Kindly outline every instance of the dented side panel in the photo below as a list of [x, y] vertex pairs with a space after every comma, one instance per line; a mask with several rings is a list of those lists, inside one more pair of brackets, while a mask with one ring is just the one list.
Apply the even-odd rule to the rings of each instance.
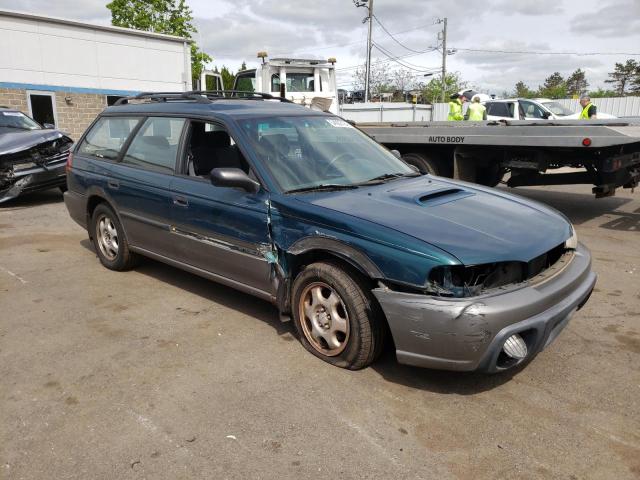
[[455, 265], [460, 263], [455, 257], [424, 242], [390, 229], [338, 212], [325, 209], [321, 209], [287, 196], [277, 196], [272, 198], [270, 212], [272, 241], [275, 249], [285, 254], [280, 263], [286, 271], [287, 256], [293, 256], [313, 250], [327, 251], [345, 259], [373, 279], [384, 279], [416, 288], [423, 288], [429, 271], [436, 265]]

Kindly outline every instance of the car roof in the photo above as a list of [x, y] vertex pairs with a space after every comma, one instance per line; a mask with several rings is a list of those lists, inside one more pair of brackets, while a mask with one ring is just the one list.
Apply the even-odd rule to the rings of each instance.
[[329, 115], [323, 112], [316, 111], [297, 104], [275, 100], [249, 99], [219, 99], [206, 103], [202, 103], [188, 100], [180, 101], [157, 101], [141, 103], [131, 103], [107, 107], [102, 114], [137, 114], [145, 114], [200, 115], [221, 114], [233, 117], [259, 117], [279, 115], [292, 116]]
[[19, 112], [19, 110], [17, 109], [4, 106], [0, 106], [0, 111], [4, 111]]

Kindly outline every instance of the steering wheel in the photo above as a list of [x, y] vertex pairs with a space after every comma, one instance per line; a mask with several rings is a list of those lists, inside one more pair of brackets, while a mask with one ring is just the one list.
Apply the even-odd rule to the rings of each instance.
[[334, 164], [339, 163], [344, 160], [348, 160], [346, 159], [352, 160], [356, 158], [349, 152], [344, 152], [337, 155], [333, 158], [331, 160], [324, 169], [322, 173], [322, 175], [326, 175], [334, 166]]

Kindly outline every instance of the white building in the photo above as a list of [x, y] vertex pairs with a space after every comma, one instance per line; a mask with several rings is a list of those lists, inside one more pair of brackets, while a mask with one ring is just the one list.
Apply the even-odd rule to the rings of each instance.
[[121, 97], [145, 91], [183, 91], [191, 89], [190, 41], [183, 38], [110, 26], [91, 25], [78, 22], [11, 11], [0, 10], [0, 105], [20, 109], [41, 123], [52, 123], [77, 139], [87, 126], [104, 107]]

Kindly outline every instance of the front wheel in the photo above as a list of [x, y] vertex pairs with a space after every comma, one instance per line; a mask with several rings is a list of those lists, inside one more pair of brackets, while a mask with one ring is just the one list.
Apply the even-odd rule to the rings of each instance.
[[342, 266], [332, 262], [319, 262], [307, 266], [296, 278], [293, 285], [293, 307], [294, 324], [301, 342], [306, 349], [316, 356], [329, 363], [340, 367], [355, 370], [368, 366], [375, 360], [381, 351], [383, 340], [381, 319], [374, 300], [366, 287], [356, 274], [349, 274]]

